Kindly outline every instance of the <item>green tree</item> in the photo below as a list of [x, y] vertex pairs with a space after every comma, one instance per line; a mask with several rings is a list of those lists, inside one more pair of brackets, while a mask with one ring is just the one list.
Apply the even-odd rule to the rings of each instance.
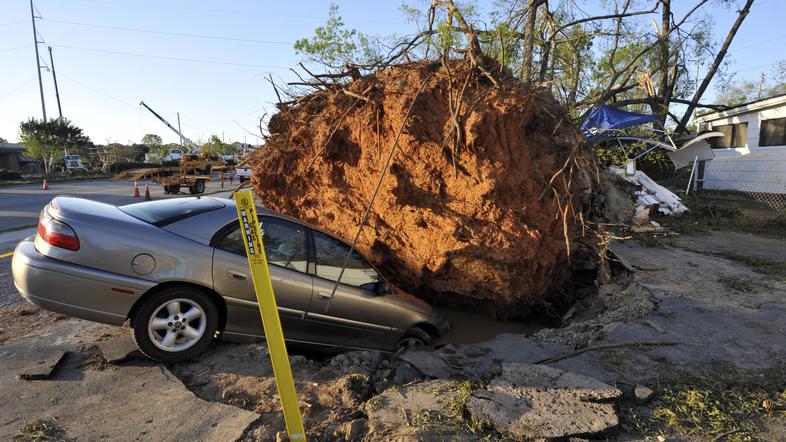
[[[757, 81], [745, 80], [741, 80], [727, 84], [723, 84], [719, 86], [719, 93], [715, 103], [726, 106], [735, 106], [760, 99], [763, 99], [786, 93], [786, 59], [777, 64], [776, 68], [767, 75]], [[761, 82], [761, 91], [759, 90]]]
[[224, 151], [225, 145], [218, 136], [214, 134], [210, 136], [208, 142], [202, 144], [201, 149], [204, 153], [214, 154], [223, 153]]
[[332, 68], [340, 68], [347, 64], [368, 65], [372, 64], [379, 59], [379, 54], [373, 43], [373, 39], [367, 35], [346, 27], [342, 18], [339, 14], [339, 7], [332, 3], [329, 8], [329, 17], [325, 24], [316, 28], [314, 36], [297, 40], [294, 44], [295, 53], [303, 55], [310, 61]]
[[8, 142], [5, 138], [1, 137], [0, 138], [0, 143], [8, 143]]
[[156, 134], [146, 134], [141, 138], [141, 143], [146, 146], [151, 150], [156, 150], [160, 148], [163, 144], [162, 138]]
[[72, 124], [70, 120], [64, 118], [45, 121], [31, 118], [27, 121], [20, 123], [19, 136], [21, 143], [26, 146], [31, 157], [43, 160], [45, 175], [51, 174], [55, 161], [63, 155], [65, 149], [84, 150], [90, 143], [90, 138], [83, 134], [82, 129]]

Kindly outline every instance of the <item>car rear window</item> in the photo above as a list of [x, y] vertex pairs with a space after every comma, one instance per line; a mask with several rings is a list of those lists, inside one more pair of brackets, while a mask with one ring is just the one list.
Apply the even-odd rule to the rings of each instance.
[[186, 198], [177, 198], [131, 204], [118, 207], [123, 212], [133, 217], [160, 227], [200, 214], [223, 208], [225, 204], [213, 198], [195, 197], [190, 197]]

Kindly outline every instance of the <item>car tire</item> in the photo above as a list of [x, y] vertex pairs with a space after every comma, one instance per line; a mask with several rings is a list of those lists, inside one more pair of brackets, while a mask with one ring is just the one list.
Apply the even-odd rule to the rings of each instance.
[[204, 352], [215, 340], [219, 324], [218, 309], [208, 295], [199, 289], [188, 287], [172, 287], [157, 292], [142, 304], [132, 319], [135, 341], [140, 350], [150, 358], [167, 363], [177, 362], [193, 358]]
[[205, 189], [205, 181], [203, 180], [196, 180], [196, 181], [193, 186], [190, 186], [189, 189], [190, 194], [200, 194], [204, 193]]
[[399, 340], [396, 347], [397, 349], [402, 348], [409, 348], [430, 345], [433, 343], [433, 339], [429, 333], [424, 330], [417, 327], [414, 327], [406, 332]]

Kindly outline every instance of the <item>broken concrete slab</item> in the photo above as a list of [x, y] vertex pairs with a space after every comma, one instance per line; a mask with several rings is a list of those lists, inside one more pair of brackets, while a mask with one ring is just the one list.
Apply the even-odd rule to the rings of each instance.
[[146, 357], [138, 349], [131, 335], [130, 331], [124, 330], [125, 332], [112, 337], [96, 342], [106, 362], [113, 364], [121, 363], [130, 359], [140, 359]]
[[501, 360], [490, 357], [491, 352], [487, 350], [473, 351], [463, 348], [459, 349], [452, 345], [447, 345], [435, 351], [407, 351], [398, 357], [406, 362], [429, 378], [451, 378], [479, 380], [486, 379], [501, 373]]
[[445, 440], [450, 440], [450, 435], [465, 435], [462, 426], [463, 417], [461, 414], [470, 390], [470, 382], [441, 379], [435, 379], [405, 386], [394, 386], [369, 400], [364, 406], [368, 419], [368, 440], [397, 440], [418, 439], [427, 434], [437, 433]]
[[501, 433], [517, 440], [600, 436], [608, 434], [618, 426], [619, 422], [613, 403], [623, 395], [621, 391], [593, 378], [545, 366], [520, 363], [503, 363], [502, 375], [491, 381], [487, 389], [473, 392], [467, 402], [467, 407], [473, 418], [492, 426]]
[[50, 378], [66, 355], [68, 352], [61, 350], [54, 350], [51, 355], [38, 361], [33, 365], [23, 369], [18, 374], [18, 378], [21, 380], [44, 380]]
[[[56, 420], [65, 433], [64, 438], [70, 440], [97, 440], [101, 439], [124, 440], [237, 440], [259, 415], [236, 407], [199, 399], [190, 391], [167, 369], [158, 365], [116, 365], [104, 370], [88, 369], [80, 366], [84, 356], [78, 349], [84, 345], [77, 342], [83, 339], [77, 335], [85, 330], [84, 323], [62, 321], [41, 334], [5, 343], [0, 349], [0, 397], [12, 399], [0, 402], [0, 413], [4, 418], [0, 424], [0, 440], [11, 440], [19, 426], [32, 419]], [[48, 380], [40, 382], [27, 382], [16, 379], [16, 373], [38, 362], [48, 355], [60, 354], [70, 349], [68, 354]]]

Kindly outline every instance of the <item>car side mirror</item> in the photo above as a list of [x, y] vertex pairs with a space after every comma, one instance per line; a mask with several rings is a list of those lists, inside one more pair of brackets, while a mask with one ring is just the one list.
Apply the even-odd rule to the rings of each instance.
[[385, 281], [380, 280], [376, 285], [375, 288], [375, 294], [380, 295], [386, 294], [390, 293], [390, 288]]

